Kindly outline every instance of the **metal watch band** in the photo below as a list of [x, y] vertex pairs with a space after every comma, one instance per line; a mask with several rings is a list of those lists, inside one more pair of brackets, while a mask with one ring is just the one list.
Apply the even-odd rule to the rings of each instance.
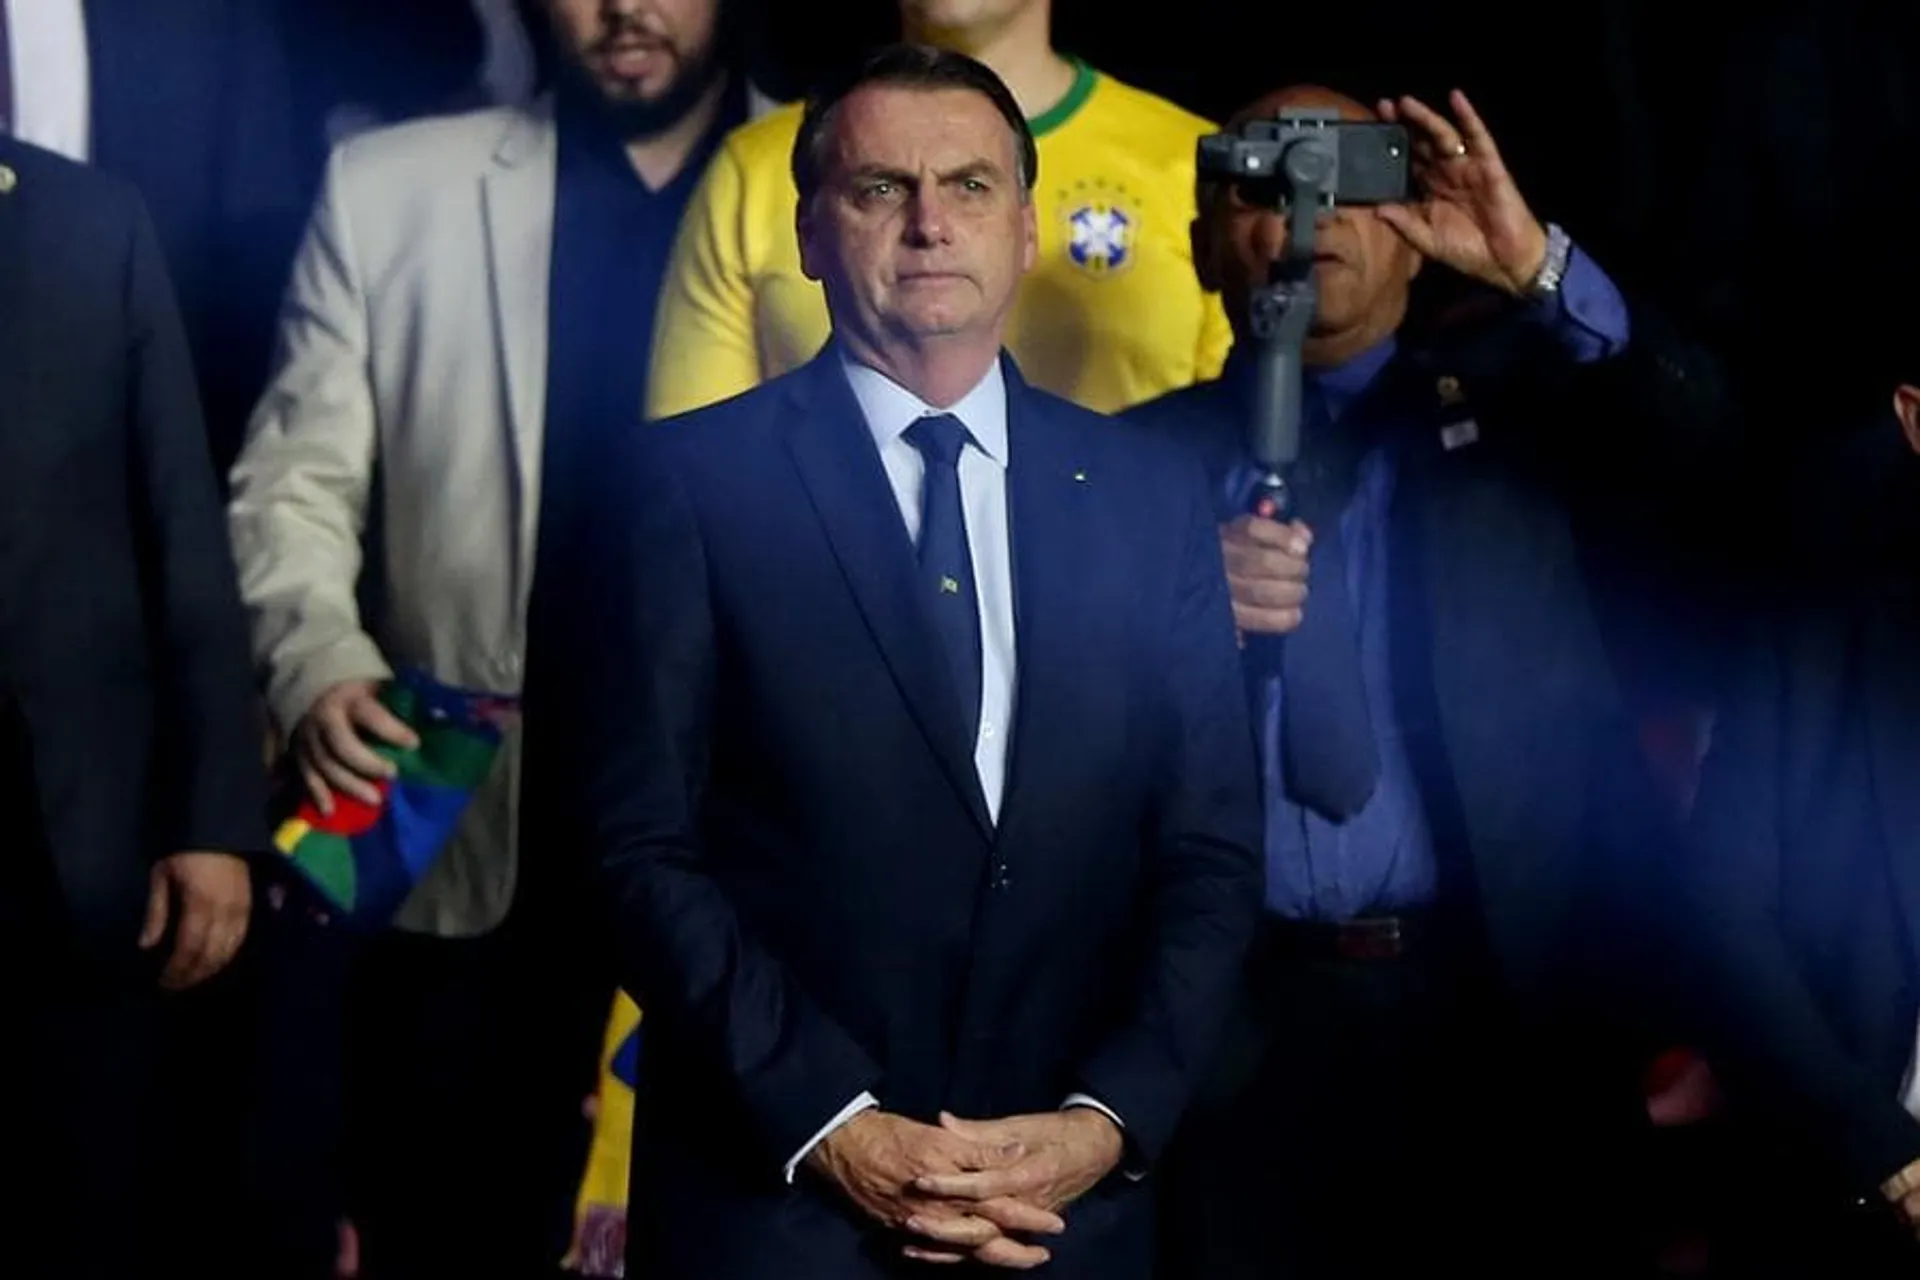
[[1570, 238], [1561, 226], [1554, 222], [1546, 225], [1547, 245], [1545, 257], [1539, 270], [1526, 289], [1526, 296], [1535, 300], [1549, 298], [1558, 292], [1569, 262], [1572, 246]]

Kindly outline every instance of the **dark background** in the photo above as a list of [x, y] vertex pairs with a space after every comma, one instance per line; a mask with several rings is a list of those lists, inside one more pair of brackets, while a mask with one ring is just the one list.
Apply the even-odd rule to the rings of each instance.
[[[1541, 217], [1559, 222], [1640, 299], [1656, 304], [1725, 359], [1755, 440], [1778, 442], [1854, 422], [1884, 405], [1892, 372], [1914, 365], [1920, 329], [1906, 318], [1920, 294], [1920, 252], [1911, 243], [1920, 203], [1920, 5], [1908, 0], [1752, 0], [1736, 7], [1697, 0], [1598, 0], [1556, 5], [1351, 0], [1315, 5], [1289, 0], [1184, 0], [1171, 4], [1054, 0], [1056, 45], [1110, 73], [1218, 120], [1268, 89], [1310, 79], [1366, 98], [1409, 91], [1438, 104], [1451, 86], [1467, 89], [1489, 122], [1523, 190]], [[379, 101], [396, 117], [434, 108], [470, 78], [480, 45], [467, 0], [280, 0], [301, 27], [312, 100]], [[894, 0], [729, 0], [746, 41], [751, 77], [776, 97], [790, 98], [896, 31]]]
[[[1649, 226], [1666, 163], [1652, 118], [1660, 103], [1688, 87], [1672, 71], [1700, 61], [1670, 22], [1654, 32], [1649, 4], [1593, 3], [1556, 9], [1480, 4], [1419, 4], [1396, 0], [1316, 6], [1272, 0], [1196, 0], [1128, 8], [1103, 0], [1055, 0], [1056, 45], [1101, 69], [1218, 120], [1270, 88], [1311, 79], [1368, 99], [1387, 93], [1411, 92], [1438, 103], [1450, 87], [1465, 88], [1484, 112], [1526, 189], [1549, 216], [1558, 215], [1588, 241], [1630, 241]], [[755, 63], [768, 86], [790, 94], [853, 53], [861, 39], [882, 40], [894, 32], [893, 0], [839, 0], [832, 24], [821, 23], [816, 5], [768, 3], [756, 15]]]
[[[1056, 46], [1217, 120], [1267, 89], [1309, 79], [1367, 98], [1408, 91], [1436, 103], [1455, 85], [1474, 97], [1536, 212], [1561, 223], [1618, 278], [1725, 356], [1754, 440], [1777, 442], [1852, 423], [1884, 406], [1894, 370], [1919, 371], [1920, 330], [1907, 318], [1920, 294], [1920, 90], [1920, 5], [1907, 0], [1760, 0], [1735, 7], [1692, 0], [1606, 0], [1540, 5], [1369, 0], [1315, 5], [1279, 0], [1196, 0], [1127, 7], [1110, 0], [1055, 0]], [[785, 95], [894, 29], [892, 0], [839, 0], [829, 23], [818, 5], [765, 0], [753, 16], [756, 75]]]

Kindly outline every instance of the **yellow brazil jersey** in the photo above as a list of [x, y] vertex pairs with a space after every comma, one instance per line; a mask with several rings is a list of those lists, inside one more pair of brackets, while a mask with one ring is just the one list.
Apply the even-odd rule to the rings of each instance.
[[[1074, 86], [1059, 104], [1031, 122], [1038, 144], [1039, 256], [1012, 313], [1006, 344], [1028, 381], [1093, 409], [1111, 412], [1218, 374], [1231, 339], [1218, 299], [1201, 291], [1191, 260], [1189, 228], [1194, 212], [1196, 139], [1214, 128], [1206, 120], [1079, 64]], [[649, 416], [664, 417], [728, 398], [810, 360], [828, 337], [829, 321], [821, 288], [801, 273], [794, 223], [797, 196], [789, 165], [802, 107], [791, 103], [740, 128], [725, 140], [702, 180], [681, 225], [658, 310], [648, 400]]]

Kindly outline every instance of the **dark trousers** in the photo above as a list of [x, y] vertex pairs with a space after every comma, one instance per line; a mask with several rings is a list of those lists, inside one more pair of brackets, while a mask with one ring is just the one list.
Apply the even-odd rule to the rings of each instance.
[[128, 940], [126, 963], [106, 967], [82, 963], [66, 925], [66, 909], [31, 811], [5, 789], [17, 774], [0, 779], [12, 829], [0, 832], [0, 968], [9, 982], [5, 1031], [0, 1037], [0, 1153], [11, 1182], [0, 1205], [0, 1275], [123, 1278], [154, 1266], [159, 1255], [156, 1229], [164, 1224], [142, 1190], [151, 1184], [155, 1114], [154, 1061], [161, 1010], [152, 966], [138, 961]]
[[291, 1280], [332, 1276], [336, 1222], [346, 1215], [358, 1229], [365, 1280], [415, 1280], [472, 1275], [538, 1278], [554, 1274], [570, 1237], [572, 1203], [590, 1132], [580, 1106], [592, 1089], [595, 1055], [611, 989], [594, 1000], [592, 977], [565, 963], [574, 953], [552, 933], [516, 920], [481, 938], [449, 939], [397, 933], [360, 936], [284, 911], [267, 941], [254, 1150], [257, 1272]]
[[1623, 1277], [1641, 1274], [1638, 1227], [1611, 1191], [1601, 1200], [1581, 1199], [1621, 1177], [1620, 1133], [1599, 1144], [1582, 1082], [1592, 1073], [1533, 1042], [1470, 949], [1435, 929], [1412, 931], [1398, 957], [1343, 958], [1274, 920], [1264, 928], [1249, 961], [1243, 993], [1215, 1063], [1161, 1172], [1163, 1280], [1313, 1280], [1428, 1274], [1447, 1267], [1475, 1276]]
[[1891, 1207], [1870, 1196], [1865, 1203], [1807, 1144], [1786, 1137], [1763, 1117], [1736, 1110], [1716, 1122], [1719, 1149], [1704, 1191], [1710, 1201], [1711, 1280], [1892, 1280], [1920, 1275], [1920, 1243], [1898, 1219]]
[[17, 1003], [9, 1011], [8, 1047], [0, 1055], [0, 1144], [13, 1184], [0, 1200], [0, 1240], [6, 1241], [1, 1273], [53, 1277], [99, 1277], [106, 1280], [146, 1274], [155, 1266], [161, 1222], [152, 1211], [142, 1189], [164, 1173], [164, 1156], [147, 1141], [154, 1122], [151, 1070], [157, 1006], [149, 996], [89, 996]]

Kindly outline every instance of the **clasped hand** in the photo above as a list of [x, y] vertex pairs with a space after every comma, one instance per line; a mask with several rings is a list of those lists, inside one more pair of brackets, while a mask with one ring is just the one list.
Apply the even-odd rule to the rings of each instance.
[[1114, 1122], [1093, 1109], [1074, 1109], [981, 1122], [943, 1115], [938, 1126], [921, 1124], [895, 1114], [872, 1110], [859, 1114], [831, 1134], [810, 1155], [807, 1161], [875, 1221], [915, 1238], [903, 1248], [907, 1256], [931, 1263], [953, 1263], [968, 1258], [993, 1266], [1023, 1270], [1041, 1266], [1052, 1258], [1048, 1249], [1032, 1240], [1064, 1233], [1063, 1210], [1098, 1183], [1119, 1161], [1123, 1143]]

